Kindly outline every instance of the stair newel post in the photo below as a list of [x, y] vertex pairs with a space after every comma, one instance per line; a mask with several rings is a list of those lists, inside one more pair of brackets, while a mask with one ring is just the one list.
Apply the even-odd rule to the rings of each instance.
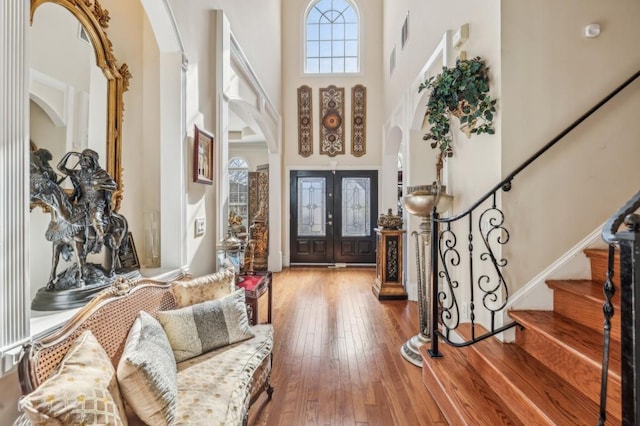
[[624, 219], [627, 230], [616, 235], [620, 245], [620, 281], [621, 298], [620, 302], [621, 318], [621, 353], [622, 357], [621, 380], [622, 406], [622, 425], [635, 425], [640, 424], [640, 377], [638, 370], [640, 363], [640, 351], [636, 343], [640, 341], [640, 329], [638, 325], [640, 319], [640, 271], [638, 267], [640, 263], [640, 214], [631, 214]]
[[428, 352], [431, 358], [439, 358], [443, 356], [438, 349], [438, 337], [437, 333], [438, 327], [438, 282], [439, 264], [438, 260], [440, 239], [438, 216], [435, 205], [431, 215], [431, 273], [428, 279], [428, 289], [430, 290], [429, 301], [429, 306], [431, 309], [430, 335], [431, 333], [431, 348]]

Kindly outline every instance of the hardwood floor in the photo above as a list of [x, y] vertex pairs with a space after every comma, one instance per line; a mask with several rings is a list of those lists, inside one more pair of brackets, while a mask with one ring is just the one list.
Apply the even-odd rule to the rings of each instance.
[[442, 425], [446, 424], [439, 409], [422, 382], [421, 369], [404, 360], [400, 354], [400, 346], [417, 331], [417, 307], [415, 302], [399, 301], [378, 301], [372, 293], [371, 288], [375, 275], [374, 268], [290, 268], [273, 275], [273, 321], [275, 329], [274, 363], [271, 380], [275, 390], [271, 401], [267, 402], [263, 394], [250, 410], [249, 425]]

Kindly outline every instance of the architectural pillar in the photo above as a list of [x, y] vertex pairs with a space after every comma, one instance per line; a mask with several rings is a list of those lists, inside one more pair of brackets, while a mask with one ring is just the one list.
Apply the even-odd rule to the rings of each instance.
[[6, 352], [19, 345], [29, 337], [29, 284], [28, 249], [29, 233], [28, 204], [29, 200], [28, 185], [29, 172], [28, 163], [29, 144], [28, 131], [28, 36], [29, 2], [22, 0], [5, 0], [0, 3], [0, 236], [0, 350], [1, 362], [0, 375], [10, 367], [14, 360], [6, 359]]

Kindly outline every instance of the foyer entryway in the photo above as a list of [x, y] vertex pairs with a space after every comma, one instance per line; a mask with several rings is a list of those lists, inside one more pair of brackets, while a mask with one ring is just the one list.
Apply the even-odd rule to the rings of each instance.
[[355, 171], [310, 171], [293, 170], [290, 175], [290, 215], [291, 219], [290, 232], [290, 264], [333, 264], [340, 263], [375, 264], [375, 234], [373, 229], [376, 225], [378, 198], [377, 170]]

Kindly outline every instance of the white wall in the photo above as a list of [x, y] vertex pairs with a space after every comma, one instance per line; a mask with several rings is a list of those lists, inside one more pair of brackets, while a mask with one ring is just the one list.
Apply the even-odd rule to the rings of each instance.
[[[128, 219], [142, 260], [147, 250], [144, 229], [144, 215], [151, 211], [160, 211], [160, 161], [159, 130], [157, 124], [160, 119], [159, 100], [160, 61], [158, 47], [144, 11], [139, 3], [121, 0], [106, 0], [102, 5], [110, 11], [111, 20], [107, 32], [113, 43], [118, 63], [126, 62], [133, 76], [129, 91], [124, 95], [125, 111], [123, 131], [123, 180], [125, 189], [122, 211]], [[232, 30], [239, 41], [252, 40], [242, 47], [273, 102], [278, 106], [280, 95], [280, 40], [279, 1], [273, 0], [268, 2], [256, 1], [251, 5], [230, 1], [184, 2], [170, 2], [182, 40], [188, 62], [186, 103], [187, 109], [185, 126], [188, 133], [192, 135], [194, 122], [205, 129], [215, 133], [216, 105], [218, 99], [215, 90], [215, 25], [208, 11], [221, 7], [230, 20]], [[186, 202], [187, 251], [186, 262], [194, 274], [204, 274], [215, 270], [215, 245], [217, 240], [215, 224], [218, 219], [215, 186], [192, 183], [192, 139], [188, 138], [185, 144], [184, 152], [187, 198], [176, 202]], [[198, 217], [206, 217], [207, 233], [201, 237], [195, 237], [192, 231], [194, 219]], [[248, 6], [254, 11], [250, 14], [245, 13]]]
[[255, 171], [257, 166], [269, 163], [267, 145], [263, 143], [236, 143], [229, 145], [229, 160], [233, 157], [241, 157], [248, 163], [249, 171]]

